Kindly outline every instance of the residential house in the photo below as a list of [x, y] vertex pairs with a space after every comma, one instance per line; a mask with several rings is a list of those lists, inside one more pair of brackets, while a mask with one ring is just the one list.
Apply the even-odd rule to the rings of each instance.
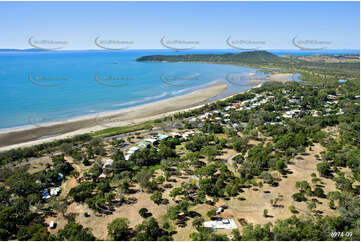
[[218, 229], [237, 229], [237, 226], [233, 219], [221, 218], [218, 219], [214, 221], [207, 221], [203, 223], [204, 227], [209, 228], [213, 230]]
[[49, 228], [51, 229], [55, 229], [56, 225], [57, 224], [53, 221], [50, 221]]
[[114, 161], [115, 160], [109, 159], [107, 159], [102, 167], [103, 169], [107, 168], [107, 167], [112, 165]]
[[61, 190], [61, 188], [59, 187], [54, 187], [56, 188], [51, 188], [50, 191], [50, 195], [53, 196], [57, 196]]
[[157, 145], [158, 144], [158, 140], [154, 138], [147, 138], [143, 140], [147, 142], [148, 142], [152, 145]]
[[169, 136], [165, 134], [158, 134], [156, 138], [159, 140], [163, 140], [169, 138]]

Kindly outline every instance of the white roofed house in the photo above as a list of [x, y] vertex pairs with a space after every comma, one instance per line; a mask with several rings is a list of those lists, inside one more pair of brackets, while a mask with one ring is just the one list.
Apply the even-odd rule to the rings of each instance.
[[234, 123], [233, 122], [232, 127], [236, 129], [240, 128], [240, 125], [236, 123]]
[[152, 144], [152, 145], [156, 145], [158, 142], [158, 140], [154, 138], [147, 138], [143, 140]]
[[104, 173], [103, 173], [97, 178], [101, 179], [102, 178], [106, 178], [106, 174]]
[[175, 138], [177, 138], [181, 137], [181, 134], [177, 132], [174, 132], [170, 133], [171, 136]]
[[128, 153], [133, 153], [139, 150], [139, 147], [135, 146], [131, 147], [128, 151]]
[[316, 110], [315, 110], [312, 115], [314, 117], [318, 117], [319, 116], [319, 112]]
[[192, 131], [188, 131], [182, 134], [182, 137], [186, 139], [190, 136], [193, 136], [195, 132], [191, 130]]
[[107, 167], [112, 165], [114, 161], [115, 160], [109, 159], [107, 159], [104, 164], [102, 168], [104, 169], [107, 168]]
[[208, 112], [206, 113], [205, 113], [199, 116], [199, 119], [204, 120], [211, 117], [213, 114]]
[[326, 114], [327, 113], [329, 113], [333, 110], [329, 108], [325, 109]]
[[193, 117], [194, 118], [191, 118], [190, 117], [189, 122], [197, 122], [197, 118]]
[[147, 148], [151, 147], [150, 146], [150, 142], [146, 141], [142, 141], [140, 142], [139, 142], [137, 146], [142, 149]]
[[158, 139], [156, 140], [163, 140], [169, 138], [169, 136], [165, 134], [158, 134], [156, 138]]
[[344, 114], [343, 110], [341, 108], [336, 114], [336, 115], [340, 115]]
[[51, 188], [50, 191], [50, 195], [53, 196], [57, 196], [61, 190], [61, 188], [59, 187], [54, 187], [56, 188]]
[[64, 175], [62, 173], [58, 173], [58, 175], [57, 180], [60, 181], [63, 179]]
[[130, 148], [126, 153], [124, 157], [125, 157], [125, 160], [129, 160], [130, 156], [141, 148], [138, 148], [140, 147], [134, 146]]
[[231, 109], [235, 109], [235, 107], [233, 106], [227, 106], [224, 108], [225, 111], [229, 111]]
[[327, 95], [327, 98], [330, 100], [336, 100], [338, 97], [334, 95]]
[[43, 189], [41, 193], [42, 199], [48, 199], [52, 196], [57, 196], [61, 190], [61, 188], [59, 187], [54, 187], [56, 188], [52, 188], [48, 189], [48, 188]]
[[49, 227], [50, 229], [54, 229], [56, 227], [56, 223], [54, 221], [50, 221]]
[[295, 109], [296, 110], [291, 110], [293, 116], [298, 116], [301, 112], [301, 110]]
[[216, 211], [216, 213], [217, 215], [223, 212], [224, 208], [223, 210], [223, 207], [219, 207]]
[[45, 188], [42, 192], [42, 199], [47, 199], [51, 197], [49, 194], [48, 188]]
[[185, 140], [186, 139], [190, 136], [189, 135], [188, 133], [184, 133], [183, 135], [182, 133], [182, 136]]
[[292, 112], [288, 111], [286, 111], [283, 115], [282, 113], [282, 117], [287, 118], [292, 118], [293, 117]]
[[204, 227], [209, 228], [213, 230], [218, 229], [236, 229], [237, 227], [237, 226], [233, 219], [221, 218], [216, 219], [218, 220], [208, 221], [204, 222]]

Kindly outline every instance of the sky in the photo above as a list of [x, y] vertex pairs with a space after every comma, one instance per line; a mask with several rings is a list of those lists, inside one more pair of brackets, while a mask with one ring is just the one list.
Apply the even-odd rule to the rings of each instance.
[[[65, 50], [98, 49], [102, 47], [138, 49], [166, 49], [159, 41], [164, 37], [163, 42], [172, 48], [219, 49], [229, 49], [226, 39], [238, 47], [270, 49], [294, 49], [298, 48], [292, 43], [293, 37], [301, 45], [307, 47], [325, 47], [329, 49], [360, 49], [360, 2], [354, 2], [0, 2], [0, 31], [0, 48], [16, 48], [21, 49], [32, 48], [31, 43], [51, 48], [59, 47]], [[95, 45], [95, 40], [98, 36], [97, 43], [101, 43], [101, 47]]]

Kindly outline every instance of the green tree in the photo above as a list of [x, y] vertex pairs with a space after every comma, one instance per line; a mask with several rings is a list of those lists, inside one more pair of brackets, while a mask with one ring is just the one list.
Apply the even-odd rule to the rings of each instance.
[[283, 171], [283, 170], [286, 166], [284, 162], [281, 160], [277, 160], [276, 163], [276, 169], [279, 171]]
[[96, 239], [92, 233], [90, 228], [85, 228], [81, 225], [74, 222], [69, 222], [65, 225], [64, 229], [60, 229], [58, 232], [58, 236], [60, 240], [64, 240], [75, 241], [73, 240], [80, 241], [91, 241], [96, 240]]
[[155, 203], [158, 205], [161, 204], [163, 199], [162, 198], [162, 193], [160, 191], [156, 191], [151, 195], [150, 199]]
[[125, 241], [130, 240], [132, 236], [132, 232], [130, 228], [129, 227], [129, 220], [126, 218], [115, 218], [111, 223], [107, 225], [108, 233], [112, 240], [121, 241]]
[[299, 202], [306, 201], [307, 200], [302, 193], [296, 193], [292, 195], [292, 197], [295, 201]]
[[197, 231], [201, 231], [199, 230], [203, 227], [204, 219], [203, 217], [197, 217], [192, 221], [192, 225], [195, 229], [196, 228]]
[[319, 187], [317, 187], [313, 190], [315, 191], [313, 192], [315, 196], [319, 197], [320, 198], [324, 198], [325, 196], [323, 189]]
[[147, 208], [141, 208], [139, 211], [139, 215], [144, 218], [146, 218], [148, 214], [148, 212], [149, 212]]
[[20, 228], [17, 234], [17, 239], [21, 241], [30, 241], [28, 240], [35, 241], [43, 240], [44, 241], [49, 240], [49, 234], [46, 227], [40, 224], [30, 224], [32, 225], [25, 226]]
[[331, 173], [330, 166], [328, 163], [329, 162], [322, 162], [318, 164], [317, 165], [317, 169], [321, 176], [326, 177], [330, 176]]
[[152, 175], [152, 174], [149, 170], [145, 169], [140, 170], [142, 171], [137, 172], [136, 176], [135, 177], [140, 186], [142, 190], [146, 189], [150, 187], [150, 183], [149, 181]]
[[266, 219], [268, 216], [268, 210], [266, 209], [264, 209], [263, 214], [263, 215]]
[[6, 241], [9, 240], [9, 239], [11, 235], [11, 233], [5, 229], [0, 228], [0, 240]]
[[94, 188], [95, 188], [95, 183], [91, 182], [84, 182], [73, 188], [69, 191], [69, 195], [73, 197], [76, 202], [82, 202], [86, 200], [88, 198], [92, 197], [92, 193]]
[[162, 230], [159, 226], [158, 222], [152, 217], [145, 220], [140, 224], [135, 227], [136, 236], [136, 240], [148, 241], [167, 240], [172, 240], [172, 238], [168, 233], [167, 231]]

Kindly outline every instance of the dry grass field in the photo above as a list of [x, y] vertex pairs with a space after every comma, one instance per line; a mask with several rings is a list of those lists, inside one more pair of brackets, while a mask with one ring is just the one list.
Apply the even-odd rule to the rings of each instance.
[[[274, 172], [274, 176], [281, 178], [277, 186], [272, 186], [268, 184], [264, 184], [261, 188], [243, 188], [241, 193], [236, 197], [226, 200], [220, 200], [228, 207], [220, 216], [234, 219], [241, 232], [243, 227], [239, 221], [240, 219], [248, 223], [261, 224], [265, 224], [269, 222], [274, 222], [278, 219], [284, 219], [293, 215], [289, 209], [291, 205], [295, 206], [298, 211], [297, 216], [306, 215], [310, 213], [305, 202], [300, 203], [296, 202], [292, 199], [292, 195], [297, 192], [296, 185], [297, 181], [308, 181], [313, 190], [317, 185], [312, 183], [311, 173], [318, 173], [316, 168], [318, 161], [315, 156], [320, 154], [324, 149], [320, 144], [315, 144], [310, 150], [308, 149], [305, 153], [294, 158], [288, 166], [286, 175], [282, 177], [278, 172]], [[108, 215], [96, 213], [85, 204], [73, 202], [67, 208], [65, 214], [76, 214], [76, 221], [86, 227], [91, 228], [93, 233], [98, 239], [107, 240], [107, 224], [111, 223], [115, 218], [128, 218], [132, 228], [141, 223], [143, 219], [138, 212], [140, 208], [147, 208], [162, 226], [167, 220], [176, 231], [173, 236], [175, 240], [189, 240], [189, 234], [196, 231], [192, 226], [193, 217], [186, 221], [187, 226], [182, 228], [175, 225], [176, 224], [167, 218], [167, 207], [177, 204], [169, 195], [170, 191], [175, 187], [179, 187], [184, 182], [191, 182], [192, 176], [188, 175], [183, 172], [180, 176], [172, 176], [170, 182], [164, 182], [172, 185], [170, 188], [165, 188], [162, 194], [164, 198], [169, 200], [169, 205], [158, 205], [150, 200], [151, 193], [141, 192], [137, 185], [133, 188], [139, 191], [126, 197], [127, 199], [132, 198], [136, 201], [132, 204], [124, 204], [116, 208], [112, 214]], [[232, 158], [238, 153], [232, 149], [224, 149], [221, 155], [217, 156], [217, 158], [225, 161], [228, 168], [232, 171], [236, 171], [232, 164]], [[324, 198], [317, 198], [318, 201], [317, 206], [314, 210], [318, 210], [325, 215], [335, 215], [336, 211], [329, 209], [328, 200]], [[66, 225], [66, 220], [59, 212], [54, 216], [50, 216], [45, 219], [48, 224], [52, 220], [57, 222], [57, 228], [51, 231], [53, 234]], [[208, 220], [207, 211], [218, 207], [216, 205], [212, 206], [204, 203], [194, 206], [189, 209], [198, 213]], [[76, 178], [72, 177], [66, 180], [62, 186], [62, 192], [59, 198], [65, 198], [69, 191], [78, 184]], [[321, 181], [316, 184], [322, 187], [326, 193], [336, 190], [335, 183], [331, 179], [321, 178], [318, 176]], [[85, 167], [81, 164], [75, 163], [70, 156], [65, 159], [81, 174]], [[272, 206], [270, 200], [280, 199], [277, 207]], [[162, 171], [159, 169], [154, 172], [154, 177], [164, 175]], [[231, 230], [219, 230], [215, 232], [230, 235]], [[50, 160], [43, 158], [38, 161], [34, 160], [35, 164]], [[250, 144], [255, 145], [260, 142], [251, 139]], [[267, 208], [269, 216], [265, 218], [263, 212]], [[348, 173], [351, 172], [344, 168], [344, 172]], [[177, 150], [182, 150], [183, 144]], [[207, 163], [207, 158], [201, 160]], [[86, 218], [85, 213], [91, 215]]]

